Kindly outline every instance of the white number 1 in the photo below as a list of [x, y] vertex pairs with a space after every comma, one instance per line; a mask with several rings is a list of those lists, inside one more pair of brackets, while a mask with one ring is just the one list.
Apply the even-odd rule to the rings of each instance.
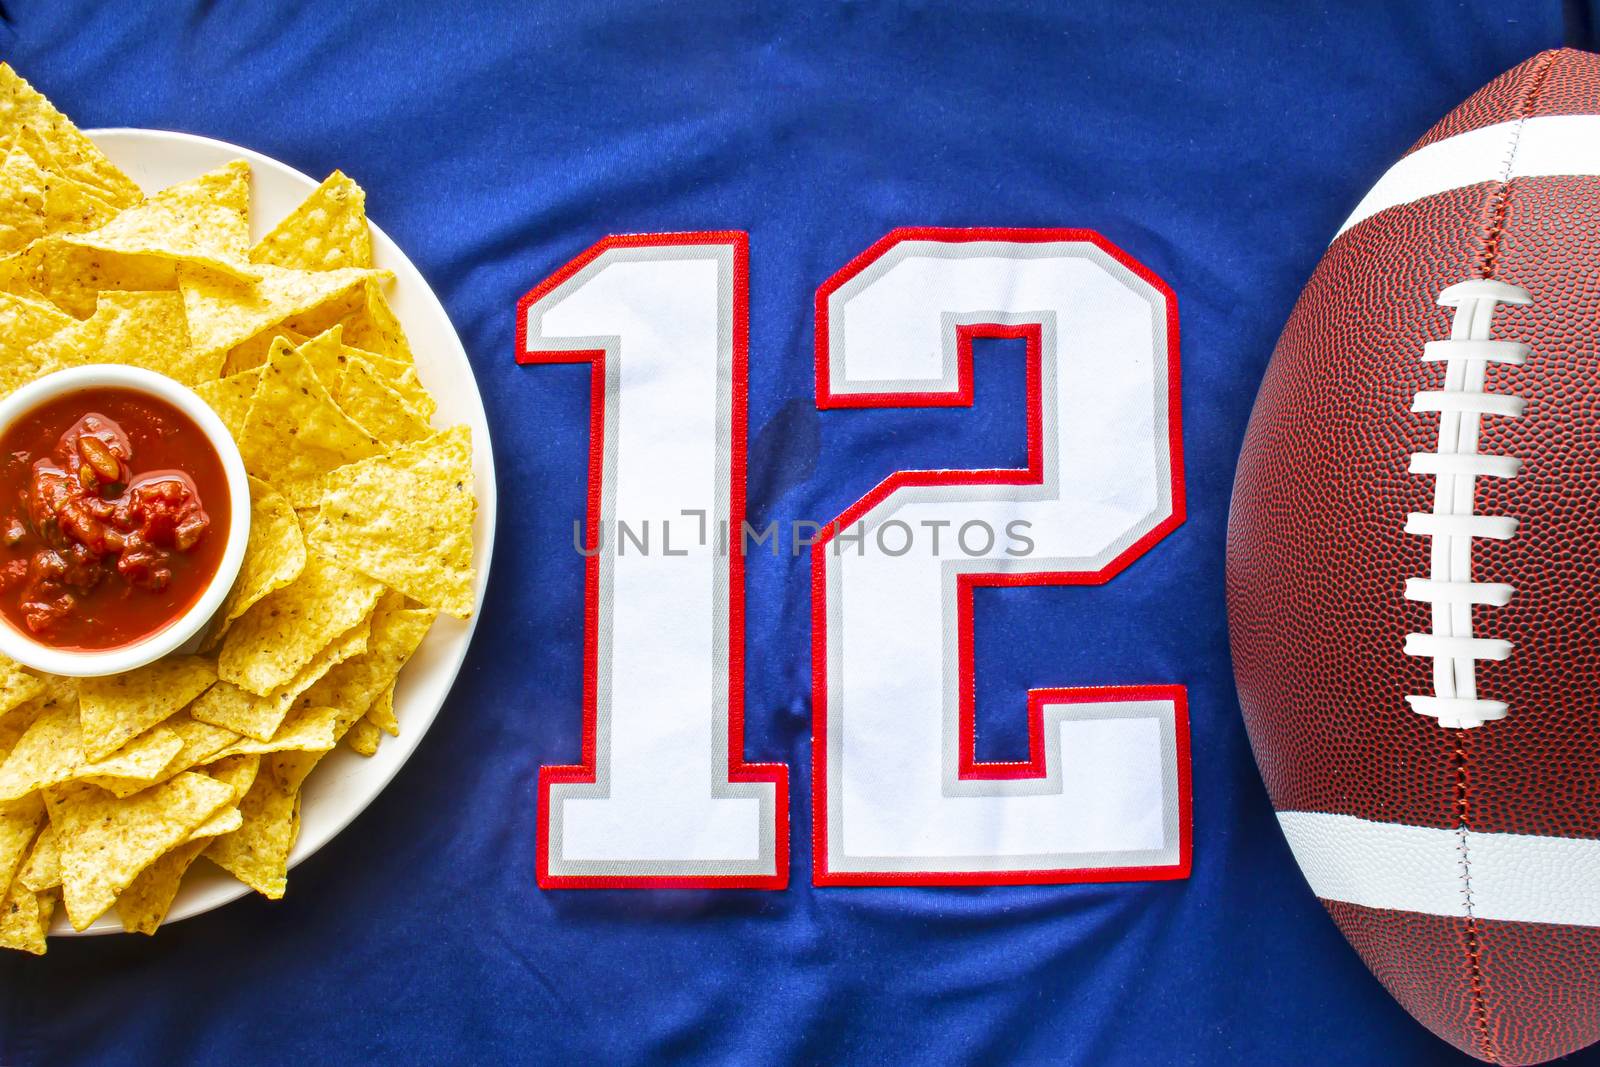
[[[583, 764], [541, 768], [537, 881], [545, 888], [721, 886], [782, 889], [788, 877], [787, 767], [743, 762], [744, 595], [742, 555], [720, 550], [718, 529], [739, 529], [744, 516], [748, 327], [747, 238], [739, 232], [607, 238], [524, 297], [518, 315], [518, 362], [589, 362], [592, 366], [589, 481], [586, 566]], [[619, 523], [638, 531], [677, 517], [676, 533], [699, 526], [704, 535], [652, 550], [618, 551]], [[702, 523], [683, 523], [683, 513], [699, 513]]]

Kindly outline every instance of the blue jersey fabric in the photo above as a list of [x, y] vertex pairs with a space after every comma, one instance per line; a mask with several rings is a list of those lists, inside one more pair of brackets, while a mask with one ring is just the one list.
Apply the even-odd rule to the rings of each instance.
[[[1478, 86], [1569, 32], [1561, 4], [1455, 0], [1180, 5], [1027, 3], [463, 4], [352, 0], [316, 5], [10, 1], [0, 31], [4, 57], [80, 124], [185, 130], [247, 145], [317, 176], [341, 167], [368, 189], [370, 215], [406, 250], [441, 296], [466, 345], [489, 411], [503, 508], [493, 578], [475, 643], [449, 702], [404, 771], [357, 821], [293, 874], [283, 902], [250, 898], [145, 937], [56, 939], [45, 958], [0, 957], [0, 1062], [11, 1064], [467, 1062], [1318, 1064], [1463, 1062], [1394, 1003], [1345, 944], [1303, 882], [1279, 833], [1249, 753], [1231, 678], [1223, 614], [1223, 534], [1234, 461], [1260, 374], [1297, 292], [1345, 214], [1397, 155]], [[1022, 756], [1024, 691], [1042, 685], [1184, 683], [1193, 724], [1194, 870], [1187, 882], [1036, 887], [821, 889], [811, 887], [809, 566], [806, 556], [754, 554], [747, 569], [747, 758], [790, 764], [794, 853], [787, 891], [538, 891], [534, 882], [536, 768], [579, 759], [583, 560], [571, 549], [571, 522], [584, 512], [589, 368], [514, 365], [514, 308], [520, 295], [608, 232], [744, 229], [751, 235], [749, 519], [828, 520], [897, 468], [1022, 466], [1022, 357], [1015, 342], [980, 342], [973, 409], [816, 411], [811, 300], [819, 283], [888, 230], [905, 225], [1094, 228], [1165, 278], [1180, 300], [1188, 522], [1104, 588], [984, 589], [976, 602], [979, 759]]]

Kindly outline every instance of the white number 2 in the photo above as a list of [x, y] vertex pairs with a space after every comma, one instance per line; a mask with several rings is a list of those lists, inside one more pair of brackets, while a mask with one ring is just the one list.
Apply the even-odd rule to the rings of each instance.
[[[891, 232], [817, 292], [817, 401], [819, 408], [971, 405], [973, 337], [1019, 337], [1028, 346], [1028, 467], [1016, 470], [896, 472], [826, 528], [812, 549], [814, 879], [819, 885], [977, 884], [1184, 877], [1190, 865], [1188, 732], [1184, 689], [1170, 684], [1030, 691], [1028, 761], [1001, 764], [976, 761], [972, 635], [973, 590], [991, 585], [1099, 585], [1120, 571], [1183, 520], [1175, 301], [1161, 281], [1094, 233], [1057, 230], [907, 230]], [[592, 365], [585, 575], [583, 753], [580, 765], [542, 767], [539, 780], [538, 883], [545, 888], [670, 887], [784, 888], [790, 864], [787, 767], [743, 761], [744, 559], [748, 304], [747, 238], [736, 232], [607, 237], [528, 294], [518, 308], [518, 362]], [[659, 540], [647, 550], [621, 535], [655, 524]]]
[[[1175, 300], [1162, 282], [1097, 235], [1082, 231], [921, 229], [892, 232], [823, 285], [817, 296], [817, 389], [820, 408], [950, 406], [972, 403], [971, 340], [980, 336], [1021, 337], [1027, 344], [1028, 467], [1014, 470], [902, 471], [891, 476], [831, 524], [813, 550], [814, 880], [820, 885], [977, 884], [1186, 877], [1190, 861], [1187, 716], [1183, 689], [1173, 686], [1033, 690], [1029, 695], [1030, 759], [1017, 763], [979, 763], [974, 755], [973, 590], [980, 586], [1103, 584], [1163, 537], [1182, 520]], [[1007, 538], [1007, 530], [1023, 530], [1030, 545]]]

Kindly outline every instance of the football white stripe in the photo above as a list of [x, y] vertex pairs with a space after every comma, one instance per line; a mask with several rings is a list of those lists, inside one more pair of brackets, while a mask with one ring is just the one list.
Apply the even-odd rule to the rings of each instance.
[[1537, 117], [1479, 128], [1433, 143], [1401, 159], [1380, 179], [1342, 226], [1339, 233], [1384, 210], [1447, 191], [1487, 181], [1503, 180], [1507, 175], [1507, 160], [1511, 160], [1510, 176], [1600, 175], [1600, 115], [1568, 115]]
[[[1301, 868], [1317, 897], [1377, 908], [1464, 917], [1469, 911], [1463, 878], [1463, 833], [1456, 829], [1420, 827], [1370, 821], [1347, 815], [1290, 811], [1277, 816]], [[1600, 841], [1519, 834], [1470, 831], [1464, 834], [1472, 914], [1481, 919], [1600, 926]]]

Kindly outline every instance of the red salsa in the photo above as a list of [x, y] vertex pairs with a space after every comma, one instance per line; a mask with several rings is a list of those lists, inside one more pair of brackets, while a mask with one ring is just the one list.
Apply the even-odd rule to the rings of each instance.
[[230, 496], [221, 461], [203, 432], [185, 414], [159, 398], [127, 389], [97, 387], [57, 397], [26, 414], [0, 436], [0, 616], [44, 645], [70, 650], [106, 650], [139, 641], [176, 621], [200, 598], [217, 569], [228, 539]]

